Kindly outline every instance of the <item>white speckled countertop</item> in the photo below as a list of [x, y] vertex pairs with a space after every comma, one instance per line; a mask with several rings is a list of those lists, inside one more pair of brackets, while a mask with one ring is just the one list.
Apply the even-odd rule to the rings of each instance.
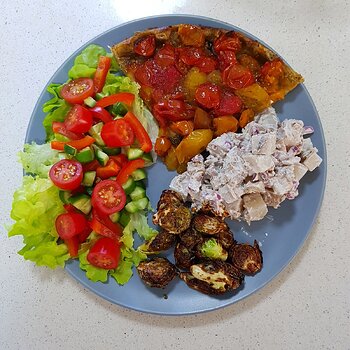
[[[0, 2], [1, 91], [0, 95], [1, 119], [0, 156], [2, 162], [0, 174], [1, 225], [0, 230], [0, 349], [200, 349], [350, 349], [350, 262], [349, 245], [350, 209], [349, 205], [350, 147], [349, 135], [350, 79], [349, 59], [350, 55], [350, 3], [346, 1], [227, 1], [182, 0], [124, 1], [111, 0], [101, 1], [16, 1]], [[305, 83], [318, 109], [326, 137], [328, 156], [328, 176], [326, 192], [320, 215], [306, 243], [291, 264], [270, 283], [257, 293], [234, 305], [218, 311], [189, 317], [165, 317], [143, 314], [118, 307], [96, 296], [76, 282], [63, 270], [53, 271], [36, 267], [22, 259], [16, 252], [22, 246], [19, 238], [8, 239], [4, 225], [10, 224], [9, 214], [14, 190], [20, 185], [22, 174], [20, 165], [16, 161], [16, 154], [22, 147], [29, 119], [35, 103], [47, 81], [66, 58], [89, 39], [114, 26], [135, 18], [164, 13], [182, 13], [204, 15], [232, 23], [253, 34], [268, 43], [305, 77]]]

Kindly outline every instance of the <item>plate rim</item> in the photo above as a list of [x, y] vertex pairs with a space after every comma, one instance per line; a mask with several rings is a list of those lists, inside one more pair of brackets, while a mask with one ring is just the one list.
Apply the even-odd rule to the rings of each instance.
[[[133, 310], [139, 312], [163, 316], [188, 316], [217, 310], [237, 303], [257, 292], [263, 288], [268, 284], [287, 267], [300, 252], [306, 241], [309, 237], [320, 212], [324, 197], [327, 179], [327, 150], [323, 127], [318, 111], [312, 98], [304, 83], [300, 84], [300, 86], [307, 97], [315, 113], [320, 129], [320, 138], [322, 146], [323, 156], [323, 170], [318, 176], [322, 176], [322, 187], [320, 195], [320, 199], [315, 209], [315, 213], [307, 228], [306, 233], [303, 238], [296, 247], [291, 256], [280, 268], [260, 285], [249, 293], [233, 300], [230, 298], [223, 300], [220, 305], [186, 312], [166, 311], [159, 311], [147, 308], [135, 307], [119, 302], [104, 294], [99, 290], [93, 289], [85, 278], [81, 278], [73, 273], [69, 268], [69, 264], [65, 264], [65, 270], [75, 281], [80, 283], [86, 288], [103, 299], [127, 309]], [[131, 25], [138, 22], [151, 21], [155, 19], [165, 19], [169, 18], [169, 20], [179, 18], [186, 20], [196, 20], [201, 19], [211, 22], [213, 26], [218, 27], [222, 25], [228, 26], [261, 43], [278, 55], [288, 65], [282, 56], [277, 53], [274, 49], [259, 38], [243, 29], [231, 23], [214, 18], [189, 14], [162, 14], [160, 15], [148, 16], [131, 20], [120, 24], [104, 31], [83, 44], [68, 57], [64, 61], [54, 72], [44, 87], [35, 104], [27, 127], [25, 138], [25, 143], [31, 142], [30, 133], [35, 119], [35, 112], [43, 106], [41, 101], [46, 92], [47, 88], [55, 76], [66, 64], [70, 60], [82, 51], [87, 46], [93, 43], [100, 38], [122, 27]], [[172, 22], [168, 25], [174, 25]]]

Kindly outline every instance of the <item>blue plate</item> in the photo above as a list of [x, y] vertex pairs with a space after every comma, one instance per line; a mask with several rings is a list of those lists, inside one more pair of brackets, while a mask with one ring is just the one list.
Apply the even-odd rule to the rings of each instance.
[[[77, 261], [70, 262], [66, 266], [66, 270], [77, 280], [96, 294], [112, 302], [125, 307], [143, 312], [167, 315], [180, 315], [191, 314], [213, 310], [232, 304], [252, 294], [272, 280], [291, 260], [301, 247], [312, 227], [319, 211], [323, 196], [326, 178], [326, 153], [324, 137], [321, 124], [315, 107], [304, 85], [300, 85], [281, 102], [274, 105], [280, 118], [295, 118], [302, 119], [306, 125], [312, 125], [315, 130], [312, 140], [323, 160], [322, 165], [313, 172], [306, 175], [303, 179], [299, 189], [300, 194], [294, 201], [285, 201], [278, 210], [270, 209], [267, 217], [263, 221], [252, 223], [251, 227], [241, 222], [229, 222], [237, 241], [251, 243], [256, 239], [260, 242], [264, 260], [263, 270], [254, 277], [246, 277], [244, 285], [237, 292], [218, 297], [210, 297], [197, 292], [187, 287], [183, 282], [178, 280], [174, 281], [164, 290], [153, 289], [146, 287], [135, 273], [130, 282], [123, 286], [117, 285], [115, 281], [111, 280], [106, 283], [93, 283], [86, 278]], [[166, 15], [141, 19], [123, 24], [104, 33], [90, 41], [76, 51], [55, 73], [48, 83], [57, 82], [62, 83], [66, 81], [68, 71], [73, 64], [74, 58], [83, 48], [92, 43], [107, 47], [119, 42], [128, 37], [133, 35], [135, 31], [140, 31], [153, 27], [159, 27], [182, 23], [189, 23], [222, 28], [239, 31], [251, 38], [259, 41], [260, 40], [234, 26], [226, 23], [204, 17], [183, 15]], [[163, 164], [157, 163], [149, 169], [149, 183], [147, 192], [154, 208], [162, 191], [167, 188], [171, 180], [175, 174], [167, 171]], [[45, 133], [41, 123], [44, 117], [42, 106], [50, 97], [45, 88], [36, 105], [30, 121], [26, 137], [26, 142], [35, 141], [42, 143], [45, 139]]]

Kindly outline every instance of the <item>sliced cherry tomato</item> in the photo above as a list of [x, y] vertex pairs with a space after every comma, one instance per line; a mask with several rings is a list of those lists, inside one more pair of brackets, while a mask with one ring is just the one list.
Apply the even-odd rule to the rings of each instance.
[[116, 162], [112, 159], [109, 159], [105, 167], [98, 167], [96, 171], [96, 175], [100, 178], [103, 179], [107, 179], [118, 174], [121, 168], [121, 166]]
[[127, 181], [129, 176], [131, 175], [133, 171], [140, 168], [144, 168], [145, 164], [145, 162], [143, 159], [139, 158], [137, 159], [129, 161], [126, 165], [125, 164], [117, 176], [116, 182], [117, 182], [121, 185], [122, 185]]
[[223, 83], [227, 86], [233, 89], [238, 89], [246, 87], [253, 84], [255, 81], [253, 74], [245, 67], [241, 65], [237, 64], [236, 65], [232, 65], [227, 67], [222, 73]]
[[162, 156], [166, 155], [171, 146], [171, 144], [170, 140], [166, 137], [162, 136], [157, 138], [155, 144], [155, 153], [156, 151], [157, 155]]
[[87, 261], [94, 266], [105, 269], [115, 269], [118, 265], [120, 257], [120, 245], [117, 241], [107, 237], [102, 237], [91, 247], [89, 252], [87, 256]]
[[140, 55], [145, 57], [149, 57], [153, 55], [154, 52], [156, 47], [156, 43], [155, 36], [153, 35], [149, 35], [142, 37], [135, 41], [134, 46], [134, 52]]
[[73, 140], [68, 142], [52, 141], [51, 144], [51, 148], [56, 150], [63, 151], [64, 149], [64, 145], [67, 144], [79, 150], [89, 146], [95, 142], [95, 139], [88, 135], [83, 138], [78, 140]]
[[96, 107], [100, 107], [104, 108], [108, 106], [112, 105], [118, 102], [122, 102], [126, 104], [127, 106], [131, 106], [135, 98], [135, 94], [125, 92], [121, 92], [121, 93], [112, 94], [112, 95], [104, 97], [98, 101], [97, 102], [95, 106]]
[[97, 119], [98, 119], [106, 123], [113, 120], [113, 119], [111, 115], [108, 111], [101, 107], [96, 106], [90, 109], [91, 113], [92, 111], [92, 116]]
[[242, 46], [239, 38], [235, 32], [231, 31], [221, 35], [218, 39], [216, 39], [213, 46], [216, 53], [219, 53], [220, 51], [231, 50], [236, 52], [240, 50], [241, 46]]
[[194, 123], [191, 121], [178, 121], [180, 122], [175, 122], [171, 123], [170, 128], [173, 132], [182, 136], [186, 136], [190, 134], [193, 131], [194, 127]]
[[126, 201], [126, 196], [124, 190], [118, 182], [110, 180], [102, 180], [97, 184], [93, 190], [91, 202], [92, 206], [100, 213], [103, 215], [109, 215], [118, 212], [124, 208]]
[[66, 245], [71, 258], [76, 258], [78, 255], [79, 245], [80, 241], [79, 240], [79, 236], [74, 236], [74, 237], [63, 240]]
[[237, 64], [237, 60], [235, 52], [230, 50], [224, 50], [226, 51], [221, 51], [218, 53], [219, 67], [220, 71], [221, 71], [225, 70], [228, 66]]
[[127, 163], [128, 163], [128, 159], [126, 155], [124, 154], [117, 154], [119, 155], [115, 155], [109, 156], [109, 158], [114, 160], [116, 162], [122, 167]]
[[233, 94], [228, 92], [224, 92], [221, 97], [219, 107], [214, 111], [217, 116], [233, 115], [241, 111], [243, 104], [242, 100], [237, 96]]
[[80, 243], [84, 243], [89, 236], [91, 234], [92, 230], [89, 225], [77, 236], [78, 238]]
[[88, 227], [88, 223], [84, 215], [77, 213], [64, 213], [59, 215], [56, 219], [55, 224], [56, 230], [60, 238], [64, 239], [68, 239], [80, 234], [82, 232]]
[[128, 112], [124, 117], [123, 120], [127, 122], [131, 127], [140, 145], [140, 147], [143, 151], [149, 153], [152, 149], [152, 142], [147, 132], [141, 123], [138, 119], [132, 112]]
[[106, 226], [95, 217], [94, 216], [90, 222], [90, 227], [93, 231], [102, 236], [112, 238], [110, 239], [116, 240], [120, 238], [123, 230], [119, 224], [115, 224], [115, 227], [118, 229], [112, 230]]
[[105, 84], [106, 78], [111, 65], [111, 58], [106, 56], [100, 56], [98, 63], [98, 65], [93, 79], [94, 87], [94, 92], [96, 93], [101, 92]]
[[79, 78], [70, 81], [63, 86], [60, 93], [62, 97], [66, 101], [71, 104], [81, 104], [87, 98], [94, 94], [94, 87], [93, 80], [89, 78]]
[[88, 132], [91, 127], [93, 122], [92, 117], [92, 113], [86, 108], [80, 105], [76, 104], [69, 111], [65, 118], [64, 124], [67, 130], [76, 133], [84, 133]]
[[110, 230], [111, 230], [116, 237], [121, 237], [123, 233], [123, 229], [120, 224], [112, 222], [112, 221], [108, 215], [104, 215], [100, 213], [94, 208], [93, 207], [92, 214], [92, 218], [94, 218]]
[[114, 120], [105, 124], [102, 128], [101, 132], [101, 136], [103, 140], [108, 147], [118, 147], [129, 146], [133, 144], [135, 137], [134, 133], [129, 123], [124, 120], [124, 118], [122, 119]]
[[57, 133], [62, 135], [70, 139], [71, 140], [77, 140], [82, 138], [84, 136], [81, 134], [77, 134], [67, 130], [67, 129], [63, 122], [58, 122], [54, 121], [52, 124], [52, 129], [54, 133]]
[[203, 84], [202, 84], [196, 89], [195, 96], [196, 101], [202, 106], [209, 109], [218, 107], [220, 102], [220, 92], [219, 88], [216, 84], [210, 83], [205, 83]]
[[82, 165], [78, 162], [73, 160], [63, 159], [52, 166], [49, 173], [50, 178], [54, 184], [58, 187], [63, 190], [72, 190], [80, 186], [83, 178], [83, 172]]
[[175, 48], [170, 44], [166, 43], [163, 47], [159, 49], [154, 58], [157, 65], [164, 68], [165, 67], [176, 64], [175, 63]]
[[95, 171], [100, 165], [100, 163], [96, 160], [98, 159], [94, 159], [93, 161], [86, 163], [84, 163], [82, 164], [84, 172], [91, 171]]
[[[183, 101], [179, 100], [171, 99], [173, 100], [165, 100], [161, 101], [153, 107], [153, 111], [155, 114], [156, 120], [158, 116], [165, 120], [175, 121], [188, 120], [193, 119], [194, 115], [194, 108]], [[159, 125], [162, 127], [164, 125]]]
[[217, 63], [215, 59], [210, 57], [205, 57], [200, 60], [199, 61], [196, 66], [200, 69], [200, 71], [205, 73], [209, 73], [215, 70], [217, 66]]

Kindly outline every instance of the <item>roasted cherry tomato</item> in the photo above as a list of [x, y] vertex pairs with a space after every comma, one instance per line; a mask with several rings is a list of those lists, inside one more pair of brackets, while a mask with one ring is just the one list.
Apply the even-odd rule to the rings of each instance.
[[170, 44], [165, 43], [163, 47], [159, 49], [157, 53], [155, 55], [154, 59], [157, 65], [161, 67], [166, 67], [174, 64], [175, 62], [175, 48]]
[[65, 118], [64, 124], [68, 131], [70, 131], [76, 133], [83, 133], [88, 132], [91, 127], [93, 122], [92, 115], [91, 111], [81, 105], [75, 104], [69, 111]]
[[194, 124], [193, 121], [189, 121], [189, 120], [187, 121], [183, 121], [175, 122], [171, 123], [170, 128], [172, 131], [179, 135], [184, 136], [184, 137], [188, 135], [192, 132], [194, 128]]
[[159, 137], [156, 139], [155, 146], [155, 151], [159, 156], [163, 156], [167, 153], [171, 146], [171, 144], [170, 140], [166, 137], [162, 136], [164, 137]]
[[71, 140], [77, 140], [82, 138], [84, 136], [81, 134], [77, 134], [72, 132], [68, 130], [63, 122], [59, 122], [55, 121], [52, 124], [52, 129], [54, 133], [57, 133], [62, 135], [70, 139]]
[[200, 47], [204, 45], [205, 39], [205, 34], [203, 30], [198, 26], [188, 24], [184, 24], [179, 26], [178, 33], [181, 40], [184, 45]]
[[203, 84], [202, 84], [196, 89], [195, 96], [196, 101], [202, 106], [209, 109], [218, 107], [220, 102], [220, 92], [219, 88], [216, 84], [210, 83], [205, 83]]
[[238, 89], [246, 87], [254, 83], [255, 81], [253, 74], [245, 67], [241, 65], [237, 64], [236, 65], [232, 65], [227, 67], [222, 73], [223, 83], [227, 86], [233, 89]]
[[221, 97], [219, 107], [214, 111], [217, 116], [233, 115], [241, 111], [243, 104], [241, 99], [233, 94], [228, 92], [224, 92]]
[[56, 219], [55, 224], [56, 230], [60, 238], [64, 239], [68, 239], [80, 234], [82, 232], [88, 227], [88, 222], [83, 214], [70, 212], [68, 213], [60, 214]]
[[206, 56], [205, 55], [202, 49], [193, 47], [187, 47], [183, 48], [179, 48], [178, 51], [179, 55], [179, 59], [186, 64], [192, 66], [196, 66], [200, 61], [202, 59]]
[[134, 44], [134, 52], [142, 56], [148, 57], [152, 56], [154, 52], [156, 47], [156, 43], [155, 36], [153, 35], [148, 35], [138, 39]]
[[107, 123], [103, 126], [101, 132], [101, 136], [103, 140], [108, 147], [118, 147], [129, 146], [133, 144], [135, 137], [134, 133], [129, 123], [122, 119], [117, 119], [119, 120], [114, 120]]
[[99, 119], [105, 123], [109, 123], [108, 122], [113, 120], [113, 118], [109, 112], [105, 109], [101, 107], [96, 106], [90, 109], [91, 113], [92, 111], [93, 118]]
[[106, 78], [111, 65], [111, 58], [106, 56], [100, 56], [98, 63], [97, 69], [96, 69], [93, 80], [94, 86], [94, 92], [96, 93], [101, 92], [105, 84]]
[[200, 71], [205, 73], [209, 73], [215, 70], [217, 65], [217, 63], [215, 59], [210, 57], [205, 57], [200, 60], [199, 61], [196, 65], [200, 70]]
[[219, 67], [220, 71], [221, 71], [225, 70], [228, 66], [237, 64], [237, 60], [236, 55], [234, 51], [226, 50], [224, 51], [220, 51], [218, 54]]
[[73, 160], [63, 159], [52, 166], [49, 173], [50, 178], [54, 184], [58, 187], [63, 190], [71, 190], [75, 189], [79, 187], [82, 181], [83, 177], [83, 169], [81, 163]]
[[164, 100], [157, 103], [153, 108], [154, 113], [157, 120], [160, 120], [157, 118], [161, 118], [164, 120], [176, 121], [193, 119], [194, 115], [194, 108], [183, 101], [179, 100], [171, 99], [173, 100]]
[[235, 32], [231, 31], [221, 35], [218, 39], [215, 40], [214, 45], [214, 50], [218, 53], [221, 51], [230, 50], [237, 52], [236, 51], [240, 50], [241, 46], [241, 43], [239, 38]]
[[260, 73], [260, 66], [257, 60], [251, 56], [247, 54], [243, 54], [239, 56], [239, 63], [243, 66], [247, 68], [252, 72], [255, 77], [258, 77]]
[[92, 195], [91, 204], [97, 211], [103, 215], [109, 215], [118, 212], [124, 208], [126, 201], [126, 197], [125, 193], [123, 189], [116, 181], [108, 180], [102, 180], [97, 184], [93, 190]]
[[79, 104], [83, 103], [84, 99], [88, 98], [94, 94], [94, 87], [93, 80], [89, 78], [79, 78], [71, 81], [65, 84], [62, 88], [60, 93], [63, 99], [65, 99], [68, 103], [75, 104]]
[[106, 237], [102, 237], [91, 247], [89, 252], [87, 256], [87, 259], [91, 265], [101, 268], [106, 269], [114, 269], [118, 266], [120, 255], [120, 246], [119, 242], [110, 238]]
[[194, 122], [194, 129], [210, 129], [211, 127], [212, 120], [207, 112], [202, 109], [198, 107], [197, 107], [195, 111]]
[[149, 86], [151, 88], [154, 75], [154, 62], [151, 60], [147, 60], [144, 64], [137, 67], [134, 74], [135, 80], [142, 85]]

